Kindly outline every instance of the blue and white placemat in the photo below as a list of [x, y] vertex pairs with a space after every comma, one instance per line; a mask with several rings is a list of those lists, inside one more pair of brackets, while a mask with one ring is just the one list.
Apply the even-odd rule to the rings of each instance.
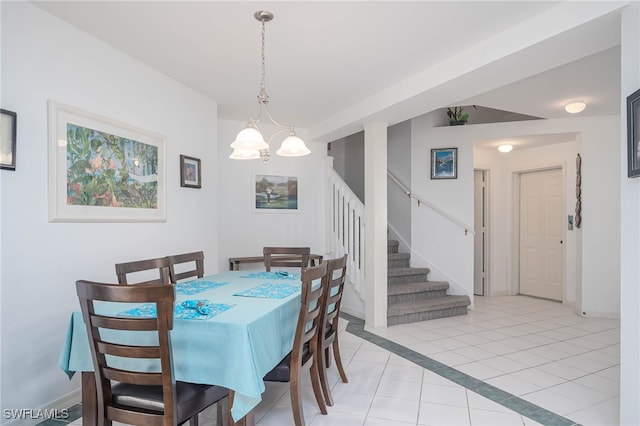
[[267, 279], [295, 280], [300, 281], [300, 273], [295, 273], [284, 271], [273, 271], [271, 272], [254, 272], [245, 274], [240, 276], [240, 278], [252, 278]]
[[[200, 300], [189, 300], [177, 303], [174, 308], [174, 317], [177, 319], [191, 319], [204, 320], [209, 319], [235, 306], [232, 304], [212, 303], [205, 299]], [[128, 317], [155, 318], [157, 315], [156, 303], [148, 303], [135, 308], [124, 311], [117, 314], [119, 316]]]
[[182, 282], [175, 284], [175, 288], [176, 294], [187, 295], [191, 295], [199, 293], [213, 288], [222, 286], [228, 284], [228, 282], [219, 282], [203, 280], [194, 280]]
[[281, 299], [300, 291], [300, 285], [281, 284], [264, 283], [260, 285], [234, 294], [236, 296], [262, 298]]

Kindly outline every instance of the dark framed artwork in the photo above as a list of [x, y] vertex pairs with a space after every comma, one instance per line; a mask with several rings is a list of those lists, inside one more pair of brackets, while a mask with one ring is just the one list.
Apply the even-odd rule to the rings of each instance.
[[446, 148], [444, 149], [431, 149], [431, 179], [457, 179], [457, 148]]
[[180, 171], [181, 187], [201, 188], [201, 161], [200, 159], [183, 155], [180, 155]]
[[627, 154], [628, 156], [628, 177], [640, 177], [640, 89], [627, 97], [627, 126], [628, 148]]
[[17, 133], [16, 129], [17, 121], [17, 114], [11, 111], [0, 109], [0, 169], [15, 170], [16, 166], [16, 137]]

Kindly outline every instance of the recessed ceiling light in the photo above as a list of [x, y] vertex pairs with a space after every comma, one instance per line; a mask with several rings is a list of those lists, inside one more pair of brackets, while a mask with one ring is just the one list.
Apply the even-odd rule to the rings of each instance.
[[573, 114], [582, 112], [586, 107], [586, 103], [585, 103], [581, 101], [577, 101], [579, 102], [574, 102], [570, 103], [565, 106], [565, 110], [569, 113]]
[[503, 153], [507, 153], [513, 150], [513, 146], [509, 144], [504, 144], [499, 146], [498, 145], [498, 150]]

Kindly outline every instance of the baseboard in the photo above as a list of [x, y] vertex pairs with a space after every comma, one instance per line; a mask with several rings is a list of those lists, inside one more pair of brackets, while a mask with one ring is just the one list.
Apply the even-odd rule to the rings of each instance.
[[584, 312], [576, 312], [581, 316], [591, 318], [592, 318], [615, 319], [620, 320], [620, 313], [602, 312], [597, 312], [591, 311], [587, 312], [583, 311]]
[[[66, 410], [75, 405], [81, 403], [81, 389], [76, 389], [70, 393], [41, 407], [33, 409], [5, 409], [2, 414], [2, 426], [34, 426], [49, 419], [67, 421]], [[6, 424], [4, 420], [9, 420]]]
[[355, 317], [362, 319], [364, 319], [365, 315], [364, 311], [357, 310], [347, 306], [342, 305], [341, 308], [341, 312], [344, 312]]

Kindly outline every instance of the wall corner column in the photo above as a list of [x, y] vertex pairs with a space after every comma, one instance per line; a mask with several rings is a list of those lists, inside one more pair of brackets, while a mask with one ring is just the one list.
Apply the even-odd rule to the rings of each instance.
[[365, 328], [387, 327], [387, 172], [387, 122], [373, 121], [364, 124], [365, 180], [365, 286], [364, 292], [365, 299]]

